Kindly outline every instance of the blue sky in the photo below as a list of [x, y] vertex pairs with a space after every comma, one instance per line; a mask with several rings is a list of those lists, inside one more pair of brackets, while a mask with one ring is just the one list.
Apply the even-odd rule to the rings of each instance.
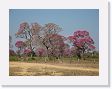
[[98, 51], [99, 47], [99, 10], [97, 9], [10, 9], [9, 12], [9, 33], [12, 37], [13, 43], [12, 41], [13, 47], [13, 49], [17, 49], [13, 46], [15, 46], [15, 42], [21, 39], [19, 39], [15, 37], [15, 33], [18, 31], [19, 25], [20, 23], [24, 22], [28, 22], [29, 24], [32, 23], [36, 22], [42, 25], [46, 24], [47, 23], [54, 23], [58, 25], [63, 28], [62, 29], [63, 31], [59, 33], [67, 37], [71, 35], [73, 35], [74, 32], [78, 30], [76, 29], [84, 29], [88, 31], [95, 42], [95, 45]]

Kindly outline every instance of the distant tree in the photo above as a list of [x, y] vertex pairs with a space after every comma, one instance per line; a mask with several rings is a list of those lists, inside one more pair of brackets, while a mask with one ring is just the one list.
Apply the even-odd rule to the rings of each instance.
[[9, 36], [9, 48], [11, 49], [13, 47], [12, 42], [12, 38], [13, 37]]
[[71, 52], [70, 48], [66, 48], [68, 49], [64, 49], [64, 57], [70, 57], [72, 53]]
[[76, 53], [78, 57], [78, 59], [81, 59], [81, 55], [83, 58], [83, 56], [85, 52], [89, 52], [91, 50], [95, 49], [94, 42], [92, 38], [90, 37], [89, 32], [85, 31], [78, 31], [74, 32], [73, 36], [69, 36], [68, 39], [72, 42], [74, 47], [76, 47]]
[[71, 57], [76, 57], [76, 47], [72, 47], [70, 48], [71, 52]]
[[9, 56], [15, 56], [16, 54], [14, 50], [10, 49], [9, 50]]
[[9, 36], [9, 56], [15, 56], [16, 54], [14, 50], [12, 49], [13, 47], [12, 42], [12, 38], [13, 37]]

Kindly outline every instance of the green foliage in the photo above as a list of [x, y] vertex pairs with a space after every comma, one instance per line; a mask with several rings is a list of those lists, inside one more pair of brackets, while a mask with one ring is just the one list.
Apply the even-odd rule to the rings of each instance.
[[99, 54], [97, 53], [93, 54], [89, 53], [85, 53], [87, 54], [84, 54], [84, 58], [99, 58]]
[[9, 61], [19, 61], [19, 58], [16, 56], [9, 56]]
[[[63, 57], [59, 58], [53, 57], [48, 58], [46, 57], [31, 57], [27, 56], [27, 57], [22, 56], [24, 57], [10, 56], [9, 59], [9, 61], [18, 61], [31, 62], [36, 62], [34, 63], [38, 62], [39, 63], [50, 62], [59, 63], [57, 62], [71, 63], [78, 60], [78, 57], [77, 56], [69, 57]], [[88, 54], [84, 55], [83, 54], [83, 59], [81, 59], [81, 60], [85, 59], [83, 60], [95, 61], [99, 61], [99, 55], [97, 54], [94, 55]]]

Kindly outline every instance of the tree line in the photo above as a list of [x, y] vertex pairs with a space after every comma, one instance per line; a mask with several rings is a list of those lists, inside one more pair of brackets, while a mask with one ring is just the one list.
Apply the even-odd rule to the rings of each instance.
[[63, 57], [68, 57], [68, 58], [76, 56], [78, 60], [83, 59], [84, 59], [84, 55], [90, 53], [88, 54], [94, 55], [96, 51], [95, 52], [96, 47], [93, 45], [95, 44], [93, 39], [91, 37], [88, 31], [80, 29], [76, 29], [76, 30], [72, 35], [67, 37], [60, 35], [60, 32], [63, 31], [61, 27], [59, 25], [52, 23], [45, 24], [44, 26], [41, 25], [37, 23], [34, 23], [30, 24], [26, 22], [22, 22], [24, 23], [21, 23], [18, 30], [16, 34], [15, 33], [16, 38], [22, 38], [22, 40], [18, 40], [15, 44], [15, 46], [19, 49], [15, 52], [12, 48], [14, 46], [10, 43], [12, 43], [12, 38], [13, 37], [9, 36], [9, 45], [10, 49], [9, 50], [9, 54], [10, 56], [17, 55], [19, 57], [31, 57], [31, 58], [35, 56], [42, 57], [46, 57], [48, 59], [54, 58], [57, 59], [61, 59]]

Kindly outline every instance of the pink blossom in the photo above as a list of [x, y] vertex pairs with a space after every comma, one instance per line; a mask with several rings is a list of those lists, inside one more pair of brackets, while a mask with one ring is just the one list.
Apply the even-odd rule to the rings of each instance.
[[69, 49], [64, 49], [64, 55], [66, 56], [70, 56], [71, 54], [71, 50]]
[[65, 43], [64, 44], [64, 39], [63, 38], [65, 37], [58, 34], [50, 34], [49, 36], [51, 40], [51, 44], [55, 47], [64, 47]]
[[24, 30], [28, 28], [29, 28], [29, 24], [26, 22], [24, 22], [20, 24], [20, 30]]
[[16, 55], [15, 51], [11, 49], [9, 49], [9, 55], [12, 56]]
[[37, 48], [35, 51], [36, 55], [41, 56], [45, 56], [46, 54], [46, 50], [43, 48]]
[[15, 34], [19, 35], [23, 33], [25, 32], [23, 31], [29, 28], [29, 24], [26, 22], [24, 22], [20, 24], [18, 32]]
[[24, 52], [24, 54], [30, 54], [32, 51], [29, 49], [25, 49]]
[[16, 47], [21, 48], [25, 47], [25, 43], [22, 41], [17, 41], [15, 44]]
[[85, 36], [89, 36], [89, 32], [85, 31], [84, 32]]
[[86, 45], [87, 46], [88, 44], [88, 48], [91, 47], [89, 48], [95, 49], [94, 45], [93, 47], [94, 42], [92, 38], [89, 36], [89, 32], [85, 31], [81, 31], [79, 30], [75, 32], [74, 32], [73, 36], [71, 36], [67, 37], [71, 40], [72, 40], [73, 44], [78, 47], [80, 47], [80, 48], [85, 46]]
[[90, 50], [91, 49], [95, 49], [95, 46], [91, 45], [89, 45]]

